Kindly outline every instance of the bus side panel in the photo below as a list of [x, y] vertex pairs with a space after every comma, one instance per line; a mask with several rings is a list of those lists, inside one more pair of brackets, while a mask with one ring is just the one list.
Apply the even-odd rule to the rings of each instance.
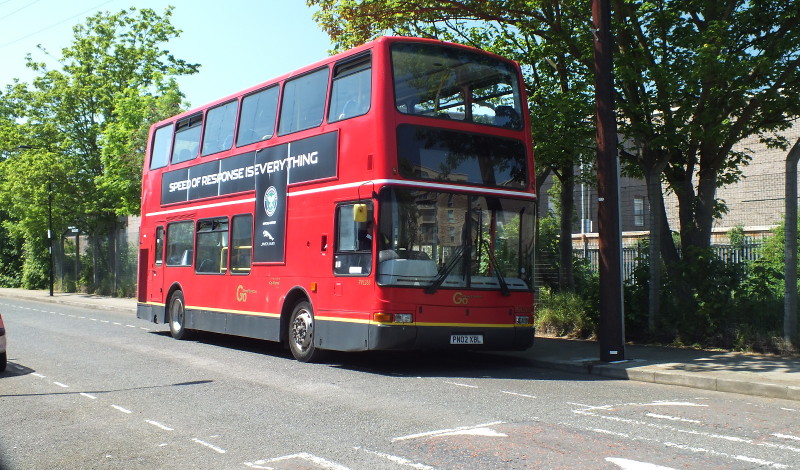
[[343, 351], [363, 351], [368, 349], [368, 335], [369, 325], [362, 323], [344, 322], [327, 320], [316, 318], [315, 330], [316, 329], [315, 345], [323, 349]]
[[239, 336], [243, 336], [272, 341], [279, 341], [280, 337], [280, 319], [276, 317], [263, 317], [250, 315], [234, 314], [227, 314], [227, 324], [226, 333]]
[[275, 317], [264, 317], [244, 314], [219, 312], [202, 309], [186, 309], [186, 320], [187, 328], [266, 340], [279, 341], [280, 319]]
[[165, 323], [165, 306], [161, 305], [137, 303], [137, 318], [150, 322], [159, 323]]

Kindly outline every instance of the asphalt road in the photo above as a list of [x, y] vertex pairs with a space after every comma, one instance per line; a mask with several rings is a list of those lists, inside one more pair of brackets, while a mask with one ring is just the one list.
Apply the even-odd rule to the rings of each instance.
[[164, 326], [146, 323], [122, 312], [98, 311], [3, 299], [0, 308], [8, 330], [9, 368], [0, 377], [0, 469], [245, 469], [249, 468], [353, 470], [392, 469], [719, 469], [800, 468], [800, 408], [795, 402], [569, 374], [533, 368], [525, 359], [497, 354], [386, 353], [364, 354], [332, 354], [324, 364], [301, 364], [275, 344], [207, 334], [190, 341], [173, 341]]

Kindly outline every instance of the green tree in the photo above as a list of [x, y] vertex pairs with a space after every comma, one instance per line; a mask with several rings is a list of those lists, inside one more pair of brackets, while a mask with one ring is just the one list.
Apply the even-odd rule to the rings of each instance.
[[[736, 181], [753, 155], [732, 150], [735, 144], [754, 135], [768, 145], [786, 148], [788, 143], [777, 134], [800, 115], [800, 29], [797, 25], [800, 0], [767, 0], [756, 2], [737, 0], [614, 0], [613, 26], [616, 38], [615, 69], [617, 113], [622, 140], [622, 155], [629, 164], [628, 171], [645, 178], [648, 184], [654, 256], [659, 251], [676, 279], [680, 257], [670, 233], [661, 187], [664, 181], [679, 200], [680, 243], [685, 263], [691, 266], [709, 249], [712, 222], [727, 209], [716, 196], [717, 188]], [[538, 0], [308, 0], [308, 4], [320, 7], [316, 18], [338, 47], [353, 45], [384, 33], [431, 35], [479, 46], [495, 47], [499, 41], [490, 31], [502, 31], [503, 42], [521, 46], [532, 53], [515, 56], [526, 67], [536, 68], [544, 60], [555, 64], [555, 69], [572, 71], [572, 87], [543, 89], [542, 93], [583, 93], [587, 75], [592, 67], [591, 1], [549, 2]], [[690, 301], [693, 295], [693, 286], [687, 280], [676, 294]], [[569, 140], [545, 133], [544, 138], [573, 147]], [[590, 114], [566, 114], [575, 123], [587, 120]], [[458, 32], [444, 36], [441, 31], [448, 28]], [[540, 162], [550, 157], [537, 153]], [[653, 261], [654, 271], [661, 264]]]
[[[590, 34], [589, 24], [578, 16], [566, 14], [563, 5], [544, 1], [533, 15], [522, 12], [533, 12], [522, 2], [507, 1], [377, 0], [308, 0], [307, 4], [321, 8], [314, 16], [339, 50], [357, 45], [385, 33], [420, 36], [462, 43], [496, 53], [518, 61], [522, 66], [532, 120], [532, 134], [537, 167], [537, 189], [551, 173], [564, 188], [560, 193], [559, 284], [562, 289], [574, 289], [571, 240], [574, 210], [574, 185], [587, 175], [574, 172], [576, 165], [591, 162], [594, 156], [593, 97], [591, 68], [574, 62], [574, 54], [586, 54], [591, 57], [591, 43], [584, 44], [580, 50], [570, 51], [566, 42], [551, 40], [542, 34], [552, 25], [551, 31], [556, 35]], [[516, 21], [525, 16], [526, 22]]]
[[107, 252], [101, 252], [102, 240], [114, 240], [111, 236], [119, 227], [119, 215], [138, 213], [142, 158], [146, 144], [147, 128], [154, 121], [175, 113], [181, 106], [181, 95], [174, 80], [176, 76], [195, 73], [199, 66], [174, 57], [162, 46], [181, 33], [169, 22], [173, 12], [170, 6], [161, 15], [149, 9], [99, 13], [74, 28], [74, 38], [71, 45], [61, 50], [60, 69], [52, 70], [28, 56], [28, 66], [38, 74], [31, 85], [19, 84], [8, 88], [2, 100], [17, 110], [16, 141], [4, 140], [0, 148], [14, 148], [18, 151], [4, 162], [1, 199], [12, 218], [23, 228], [27, 242], [39, 239], [48, 218], [43, 212], [52, 206], [53, 230], [56, 237], [69, 226], [76, 226], [90, 237], [94, 263], [94, 288], [98, 288], [100, 273], [113, 271], [116, 247], [113, 242], [106, 244]]

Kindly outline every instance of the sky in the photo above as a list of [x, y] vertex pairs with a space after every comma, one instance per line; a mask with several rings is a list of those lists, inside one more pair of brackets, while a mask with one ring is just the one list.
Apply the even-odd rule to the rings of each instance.
[[[20, 0], [0, 0], [0, 90], [16, 78], [29, 83], [36, 77], [25, 65], [25, 55], [31, 53], [35, 61], [44, 62], [52, 69], [57, 69], [62, 48], [71, 46], [73, 37], [72, 26], [85, 23], [86, 18], [100, 11], [116, 12], [131, 7], [153, 9], [161, 14], [169, 4], [175, 7], [171, 21], [183, 34], [162, 46], [178, 58], [201, 65], [199, 73], [179, 79], [179, 85], [192, 107], [200, 106], [325, 58], [332, 46], [328, 37], [312, 19], [313, 11], [304, 0]], [[48, 55], [38, 49], [39, 43], [48, 51]]]

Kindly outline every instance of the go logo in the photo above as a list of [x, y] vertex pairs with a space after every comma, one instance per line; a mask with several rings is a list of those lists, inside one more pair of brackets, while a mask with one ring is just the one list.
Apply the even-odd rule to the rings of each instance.
[[246, 302], [247, 300], [247, 294], [250, 293], [257, 293], [257, 291], [256, 290], [252, 290], [246, 289], [241, 285], [239, 285], [236, 290], [236, 300], [239, 302]]
[[455, 292], [453, 295], [452, 299], [454, 304], [459, 305], [465, 305], [469, 303], [469, 297], [465, 295], [461, 292]]

